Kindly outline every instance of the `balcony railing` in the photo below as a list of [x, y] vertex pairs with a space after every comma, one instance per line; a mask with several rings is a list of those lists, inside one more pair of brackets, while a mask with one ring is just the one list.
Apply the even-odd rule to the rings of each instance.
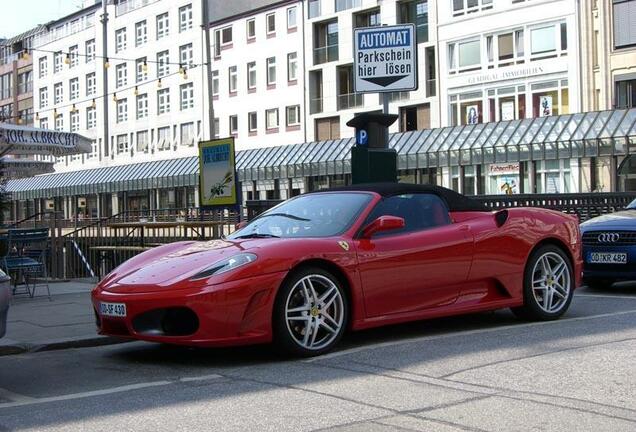
[[363, 94], [357, 93], [352, 93], [348, 94], [342, 94], [337, 96], [337, 105], [338, 110], [349, 109], [362, 106], [364, 103]]
[[[392, 92], [386, 93], [389, 102], [394, 102], [404, 100], [408, 100], [410, 97], [410, 92], [408, 91], [403, 91], [399, 92]], [[382, 103], [382, 96], [380, 96], [380, 103]]]
[[426, 93], [427, 97], [431, 97], [436, 96], [436, 79], [428, 79], [426, 83]]
[[314, 64], [320, 64], [324, 63], [338, 60], [338, 50], [339, 44], [329, 45], [322, 47], [314, 48]]
[[117, 4], [116, 9], [116, 17], [130, 12], [148, 5], [157, 2], [161, 0], [124, 0]]
[[314, 114], [323, 112], [323, 99], [321, 98], [311, 98], [310, 101], [310, 114]]

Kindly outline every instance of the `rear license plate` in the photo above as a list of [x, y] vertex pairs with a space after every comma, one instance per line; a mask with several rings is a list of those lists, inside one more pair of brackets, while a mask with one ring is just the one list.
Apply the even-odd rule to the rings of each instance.
[[101, 315], [105, 316], [122, 317], [126, 317], [126, 305], [123, 303], [105, 303], [101, 302], [100, 305], [100, 309]]
[[588, 253], [587, 262], [593, 264], [627, 264], [627, 253], [617, 253], [595, 252]]

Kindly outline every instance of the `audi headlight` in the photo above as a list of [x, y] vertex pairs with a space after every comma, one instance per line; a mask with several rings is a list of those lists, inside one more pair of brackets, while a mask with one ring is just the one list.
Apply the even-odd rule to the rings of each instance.
[[190, 278], [190, 280], [197, 280], [209, 278], [214, 275], [218, 275], [235, 269], [255, 261], [258, 257], [254, 254], [250, 253], [239, 253], [239, 254], [220, 260], [209, 267], [201, 271]]

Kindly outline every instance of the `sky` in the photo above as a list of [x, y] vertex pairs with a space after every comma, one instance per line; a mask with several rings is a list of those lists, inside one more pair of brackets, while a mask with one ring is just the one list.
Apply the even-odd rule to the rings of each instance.
[[20, 0], [14, 1], [4, 0], [0, 0], [2, 4], [2, 26], [0, 30], [0, 37], [4, 37], [9, 38], [22, 33], [36, 26], [67, 15], [79, 9], [82, 3], [82, 0]]

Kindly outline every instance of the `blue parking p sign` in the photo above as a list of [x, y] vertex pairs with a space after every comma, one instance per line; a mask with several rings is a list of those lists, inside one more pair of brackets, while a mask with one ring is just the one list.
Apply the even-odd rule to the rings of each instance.
[[356, 133], [356, 144], [362, 146], [367, 146], [368, 144], [368, 134], [366, 130], [364, 129], [358, 129]]

